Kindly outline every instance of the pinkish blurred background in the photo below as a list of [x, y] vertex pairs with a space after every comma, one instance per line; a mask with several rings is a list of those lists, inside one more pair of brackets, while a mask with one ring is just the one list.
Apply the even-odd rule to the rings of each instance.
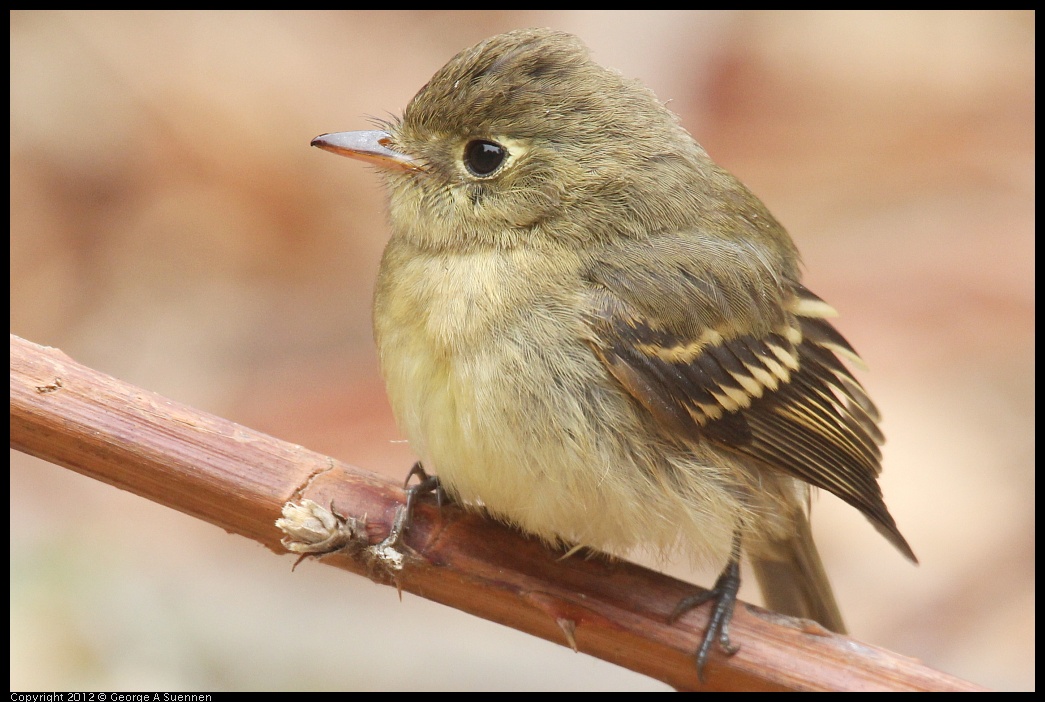
[[[380, 179], [366, 167], [308, 147], [319, 133], [368, 127], [367, 117], [398, 113], [433, 72], [462, 47], [513, 27], [550, 26], [579, 33], [599, 60], [649, 84], [715, 158], [749, 185], [789, 229], [805, 256], [808, 286], [843, 312], [839, 325], [872, 367], [861, 377], [884, 412], [887, 438], [883, 484], [889, 506], [923, 564], [909, 565], [855, 511], [826, 494], [814, 506], [814, 527], [853, 636], [995, 689], [1034, 688], [1034, 14], [1029, 12], [533, 12], [159, 13], [14, 12], [11, 16], [11, 331], [127, 381], [360, 466], [402, 477], [412, 461], [386, 406], [370, 334], [371, 288], [386, 235]], [[664, 689], [660, 683], [539, 640], [316, 564], [275, 557], [261, 546], [58, 467], [11, 452], [11, 688], [17, 690]], [[708, 586], [716, 568], [694, 573], [681, 561], [671, 572]], [[751, 584], [741, 595], [759, 601]]]

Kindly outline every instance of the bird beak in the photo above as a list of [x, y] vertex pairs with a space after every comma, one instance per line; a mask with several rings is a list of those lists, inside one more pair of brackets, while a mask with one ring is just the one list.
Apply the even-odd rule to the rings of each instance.
[[324, 134], [312, 139], [311, 145], [336, 154], [368, 162], [384, 168], [404, 170], [421, 170], [420, 163], [412, 157], [388, 147], [391, 142], [391, 136], [385, 131], [352, 131], [338, 133]]

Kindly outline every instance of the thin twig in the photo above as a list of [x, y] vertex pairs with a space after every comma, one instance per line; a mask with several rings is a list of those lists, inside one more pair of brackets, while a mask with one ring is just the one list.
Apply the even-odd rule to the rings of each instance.
[[[599, 557], [562, 557], [540, 544], [473, 512], [422, 502], [406, 537], [401, 570], [395, 572], [375, 561], [370, 549], [345, 548], [324, 558], [323, 562], [393, 584], [401, 589], [582, 651], [663, 681], [679, 689], [756, 690], [977, 690], [977, 686], [928, 668], [911, 659], [831, 633], [810, 622], [783, 617], [749, 605], [738, 606], [731, 626], [732, 639], [742, 645], [734, 657], [712, 653], [704, 686], [698, 681], [693, 656], [707, 623], [706, 608], [698, 608], [670, 626], [666, 621], [679, 599], [693, 593], [694, 586], [632, 564]], [[287, 553], [275, 523], [285, 503], [311, 500], [356, 525], [365, 524], [364, 536], [372, 545], [385, 538], [404, 497], [400, 488], [386, 479], [173, 401], [78, 364], [57, 349], [37, 345], [11, 335], [11, 447], [129, 491], [257, 541], [278, 553]]]

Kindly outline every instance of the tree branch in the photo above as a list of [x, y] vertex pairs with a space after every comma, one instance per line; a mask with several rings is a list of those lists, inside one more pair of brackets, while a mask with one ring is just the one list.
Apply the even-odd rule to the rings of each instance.
[[[393, 582], [403, 590], [579, 650], [666, 682], [679, 689], [754, 690], [978, 690], [975, 685], [930, 669], [914, 660], [828, 632], [812, 622], [787, 618], [750, 605], [737, 607], [730, 633], [741, 649], [733, 658], [714, 652], [709, 662], [705, 685], [697, 679], [693, 655], [707, 625], [707, 608], [698, 608], [672, 626], [665, 621], [679, 600], [696, 589], [691, 585], [626, 562], [576, 556], [564, 559], [542, 545], [476, 513], [422, 502], [405, 540], [404, 563]], [[257, 541], [278, 553], [287, 553], [275, 524], [285, 503], [310, 499], [342, 516], [364, 520], [371, 544], [385, 537], [404, 496], [401, 489], [387, 479], [186, 406], [78, 364], [57, 349], [37, 345], [11, 335], [11, 447], [126, 490]], [[347, 548], [323, 558], [325, 563], [391, 583], [385, 568], [376, 566], [365, 550]]]

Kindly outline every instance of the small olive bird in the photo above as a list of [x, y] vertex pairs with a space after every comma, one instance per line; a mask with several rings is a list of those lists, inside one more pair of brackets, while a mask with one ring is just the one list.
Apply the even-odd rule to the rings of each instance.
[[828, 320], [836, 311], [801, 284], [797, 247], [759, 199], [712, 160], [649, 89], [593, 62], [577, 37], [554, 30], [526, 29], [495, 36], [457, 54], [414, 96], [401, 117], [374, 130], [322, 135], [312, 145], [380, 166], [387, 179], [392, 236], [383, 255], [374, 304], [374, 327], [383, 375], [399, 428], [450, 497], [551, 543], [622, 553], [640, 546], [662, 554], [679, 550], [727, 565], [711, 592], [681, 601], [672, 618], [707, 600], [715, 600], [710, 626], [696, 656], [701, 676], [713, 643], [731, 654], [728, 627], [738, 591], [740, 554], [749, 557], [769, 608], [816, 621], [839, 633], [845, 628], [812, 538], [808, 516], [810, 487], [823, 488], [855, 507], [910, 560], [916, 559], [887, 509], [877, 479], [881, 469], [879, 414], [841, 359], [863, 363]]

